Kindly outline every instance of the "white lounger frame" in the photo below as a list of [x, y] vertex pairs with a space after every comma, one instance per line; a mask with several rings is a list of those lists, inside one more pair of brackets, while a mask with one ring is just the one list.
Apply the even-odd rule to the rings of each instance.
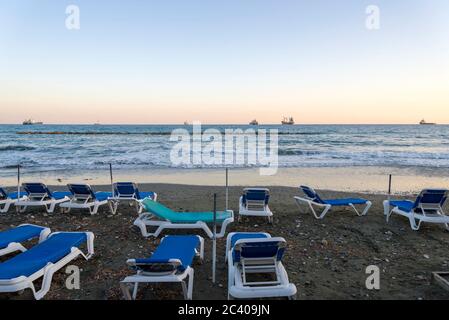
[[[180, 273], [176, 270], [169, 272], [147, 272], [139, 270], [138, 269], [137, 274], [130, 276], [121, 281], [120, 286], [125, 299], [128, 300], [135, 300], [137, 296], [138, 286], [142, 283], [181, 283], [184, 297], [187, 300], [192, 300], [193, 292], [194, 269], [190, 266]], [[204, 258], [204, 239], [198, 235], [200, 242], [200, 248], [196, 250], [196, 256], [200, 256], [201, 262]], [[181, 262], [177, 259], [173, 259], [168, 262], [175, 266], [180, 265]], [[128, 265], [133, 265], [135, 262], [134, 258], [127, 261]], [[188, 276], [188, 284], [184, 281]], [[133, 290], [132, 294], [129, 290]]]
[[99, 207], [103, 205], [108, 204], [112, 213], [112, 207], [108, 200], [108, 199], [102, 201], [96, 200], [98, 199], [93, 199], [91, 195], [81, 194], [74, 194], [72, 198], [71, 198], [69, 202], [65, 202], [60, 204], [60, 208], [62, 208], [65, 213], [69, 213], [73, 209], [88, 209], [91, 215], [97, 214]]
[[[213, 239], [213, 233], [209, 227], [206, 222], [200, 221], [193, 223], [173, 223], [169, 221], [165, 220], [160, 220], [154, 215], [148, 212], [144, 212], [134, 221], [134, 225], [140, 229], [142, 236], [147, 237], [158, 237], [164, 229], [202, 229], [206, 233], [209, 238]], [[216, 234], [216, 238], [221, 238], [225, 235], [227, 226], [234, 221], [234, 214], [232, 210], [227, 210], [231, 215], [231, 217], [226, 219], [222, 222], [220, 232]], [[156, 231], [152, 233], [148, 232], [147, 226], [157, 227]]]
[[[17, 251], [25, 252], [27, 250], [21, 243], [13, 242], [12, 241], [6, 248], [0, 249], [0, 256], [6, 255]], [[48, 237], [51, 232], [50, 228], [45, 228], [41, 231], [38, 242], [40, 243], [48, 238]], [[29, 224], [22, 224], [17, 227], [26, 226], [33, 226], [40, 227], [40, 226]]]
[[20, 200], [25, 200], [26, 196], [22, 196], [21, 198], [15, 199], [5, 198], [7, 199], [0, 200], [0, 213], [7, 213], [12, 205], [16, 203]]
[[[17, 278], [6, 280], [0, 280], [0, 293], [21, 291], [27, 289], [31, 289], [36, 300], [42, 299], [48, 292], [50, 290], [53, 274], [75, 259], [80, 255], [87, 260], [93, 256], [94, 252], [94, 234], [91, 232], [82, 232], [87, 234], [87, 247], [88, 253], [84, 254], [78, 247], [72, 247], [71, 252], [56, 263], [49, 263], [43, 268], [28, 277], [22, 276]], [[41, 288], [37, 291], [33, 282], [41, 277], [43, 277]], [[62, 232], [57, 232], [50, 234], [50, 237], [59, 233], [64, 233]]]
[[[329, 204], [323, 204], [316, 202], [315, 203], [312, 199], [296, 196], [294, 198], [297, 205], [300, 210], [302, 209], [301, 204], [307, 204], [316, 219], [323, 219], [328, 212], [330, 211], [333, 206]], [[367, 201], [365, 207], [361, 213], [355, 206], [356, 205], [350, 204], [347, 206], [338, 206], [341, 207], [350, 207], [355, 211], [358, 216], [365, 216], [368, 212], [372, 205], [372, 201]], [[319, 213], [315, 211], [315, 210], [314, 206], [320, 208], [324, 208]]]
[[[385, 200], [383, 203], [384, 209], [384, 214], [388, 223], [390, 218], [393, 213], [403, 216], [409, 219], [409, 222], [412, 230], [417, 231], [420, 229], [422, 222], [425, 222], [439, 224], [443, 224], [449, 232], [449, 217], [444, 212], [441, 205], [424, 205], [422, 204], [417, 208], [422, 211], [419, 213], [413, 210], [410, 212], [406, 212], [402, 210], [397, 207], [392, 207], [389, 200]], [[430, 213], [425, 211], [432, 211], [435, 213]]]
[[[231, 249], [227, 252], [228, 270], [228, 300], [233, 298], [242, 299], [285, 297], [289, 299], [295, 299], [297, 289], [295, 285], [289, 282], [288, 275], [281, 261], [277, 261], [276, 258], [271, 259], [263, 258], [258, 259], [256, 258], [249, 259], [241, 258], [240, 263], [234, 263]], [[276, 281], [256, 282], [248, 282], [246, 278], [246, 273], [272, 273], [276, 274]], [[255, 243], [275, 241], [286, 241], [282, 238], [277, 237], [273, 238], [246, 239], [241, 239], [237, 241], [235, 245], [254, 242]], [[228, 234], [227, 248], [230, 248], [230, 240], [235, 233]]]
[[[131, 197], [109, 197], [109, 203], [111, 210], [111, 212], [115, 215], [121, 202], [128, 202], [130, 206], [136, 205], [136, 210], [139, 215], [143, 212], [144, 208], [143, 204], [142, 204], [145, 199], [146, 198], [139, 200], [133, 196]], [[157, 201], [157, 195], [155, 192], [153, 201]]]
[[[62, 199], [57, 200], [53, 198], [45, 200], [48, 196], [46, 193], [44, 194], [30, 194], [22, 199], [15, 202], [15, 206], [18, 207], [20, 212], [26, 212], [27, 207], [31, 207], [44, 206], [48, 214], [49, 213], [53, 213], [56, 206], [57, 205], [70, 200], [70, 198], [66, 196]], [[39, 200], [33, 200], [39, 198]]]
[[[267, 217], [269, 223], [273, 223], [273, 214], [268, 205], [269, 204], [265, 204], [265, 200], [246, 200], [246, 207], [243, 203], [243, 195], [239, 199], [239, 215], [238, 219], [240, 222], [241, 216], [244, 216]], [[243, 191], [250, 190], [254, 190], [269, 191], [268, 189], [262, 188], [247, 188]]]

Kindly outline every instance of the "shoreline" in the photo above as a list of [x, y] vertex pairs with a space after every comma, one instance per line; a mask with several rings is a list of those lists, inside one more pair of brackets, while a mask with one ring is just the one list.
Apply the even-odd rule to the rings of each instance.
[[[311, 167], [279, 168], [276, 175], [262, 176], [257, 168], [229, 168], [229, 186], [261, 186], [284, 187], [297, 187], [301, 185], [308, 185], [317, 189], [351, 192], [374, 193], [387, 193], [389, 173], [393, 175], [392, 188], [392, 194], [418, 193], [422, 188], [449, 188], [449, 171], [445, 168], [409, 167], [350, 166], [340, 167]], [[141, 184], [153, 183], [210, 186], [225, 186], [225, 169], [206, 168], [196, 169], [163, 168], [151, 169], [136, 168], [138, 169], [113, 169], [114, 181], [131, 181]], [[21, 171], [21, 182], [43, 182], [50, 185], [61, 186], [71, 183], [86, 183], [94, 185], [110, 185], [109, 167], [105, 166], [103, 170], [62, 170], [32, 171], [26, 168]], [[7, 174], [0, 175], [0, 185], [14, 188], [17, 183], [16, 169], [9, 169]]]

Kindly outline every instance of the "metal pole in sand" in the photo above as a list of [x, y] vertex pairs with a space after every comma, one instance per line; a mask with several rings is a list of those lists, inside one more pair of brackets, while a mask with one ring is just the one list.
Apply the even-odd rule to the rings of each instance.
[[388, 195], [388, 200], [390, 201], [391, 196], [392, 184], [392, 174], [389, 175], [389, 180]]
[[21, 190], [20, 183], [20, 164], [18, 164], [17, 167], [17, 193], [18, 191], [17, 199], [20, 199], [20, 188]]
[[112, 195], [114, 198], [114, 193], [113, 178], [112, 165], [110, 162], [109, 166], [110, 172], [110, 179], [111, 183]]
[[217, 195], [218, 194], [214, 193], [214, 202], [213, 221], [213, 239], [212, 258], [212, 281], [215, 285], [216, 279], [216, 212], [216, 201]]
[[226, 191], [225, 189], [226, 200], [225, 202], [226, 210], [228, 210], [228, 180], [229, 182], [228, 177], [229, 170], [230, 169], [226, 168]]
[[[20, 201], [20, 188], [21, 190], [20, 181], [20, 164], [18, 164], [17, 167], [17, 200]], [[16, 211], [19, 212], [19, 207], [16, 206]]]

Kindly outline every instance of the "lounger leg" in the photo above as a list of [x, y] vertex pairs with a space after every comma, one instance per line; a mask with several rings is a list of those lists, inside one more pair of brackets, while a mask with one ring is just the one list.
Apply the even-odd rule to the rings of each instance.
[[361, 215], [364, 216], [367, 214], [372, 205], [372, 202], [371, 201], [367, 201], [366, 206], [364, 210]]
[[47, 205], [46, 208], [48, 213], [53, 213], [56, 206], [56, 202], [52, 202], [49, 207]]
[[[387, 200], [386, 199], [383, 203], [384, 211], [384, 215], [387, 216], [390, 214], [390, 202]], [[388, 219], [387, 217], [387, 221], [388, 223]]]
[[97, 214], [99, 208], [99, 204], [95, 204], [92, 211], [92, 209], [91, 209], [92, 207], [89, 207], [89, 208], [91, 215]]
[[124, 299], [128, 300], [132, 300], [132, 295], [131, 297], [129, 285], [128, 283], [122, 283], [124, 282], [120, 283], [120, 287], [124, 297]]
[[138, 289], [139, 284], [137, 281], [134, 285], [132, 297], [134, 301], [135, 299], [136, 301]]
[[[193, 294], [193, 285], [194, 275], [194, 271], [191, 267], [189, 271], [188, 279], [187, 292], [186, 290], [185, 285], [186, 287], [186, 283], [183, 280], [182, 282], [185, 299], [190, 300], [192, 300]], [[187, 293], [187, 296], [186, 294]]]
[[309, 206], [312, 212], [316, 219], [323, 219], [327, 213], [328, 213], [331, 208], [331, 205], [326, 205], [324, 209], [319, 216], [314, 209], [312, 204], [309, 201]]
[[413, 216], [410, 216], [409, 219], [411, 228], [413, 229], [411, 230], [418, 231], [419, 229], [421, 224], [421, 220], [417, 225], [416, 222]]

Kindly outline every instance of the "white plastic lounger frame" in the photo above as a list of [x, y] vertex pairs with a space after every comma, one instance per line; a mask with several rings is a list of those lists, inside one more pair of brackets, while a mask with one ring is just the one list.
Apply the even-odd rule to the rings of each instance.
[[[131, 207], [135, 203], [136, 205], [136, 209], [138, 214], [142, 213], [144, 209], [144, 207], [142, 203], [144, 199], [137, 199], [136, 194], [125, 194], [127, 195], [122, 195], [110, 197], [108, 200], [109, 200], [110, 207], [113, 214], [117, 214], [116, 213], [121, 202], [128, 202]], [[157, 193], [153, 192], [154, 196], [153, 201], [157, 201]], [[134, 189], [136, 190], [138, 189], [137, 184], [133, 183]], [[117, 183], [114, 183], [114, 190], [117, 190], [117, 186], [116, 188]]]
[[[65, 202], [60, 204], [60, 208], [64, 210], [65, 213], [69, 213], [73, 209], [88, 209], [91, 215], [97, 214], [100, 206], [107, 204], [109, 204], [108, 201], [107, 199], [101, 201], [97, 199], [93, 199], [91, 195], [83, 194], [77, 194], [75, 193], [69, 202]], [[89, 185], [85, 185], [90, 189], [91, 188]], [[109, 205], [109, 207], [112, 212], [112, 207]]]
[[[24, 252], [27, 250], [21, 243], [13, 242], [6, 247], [7, 248], [0, 249], [0, 256], [6, 255], [13, 252], [19, 251]], [[40, 243], [48, 238], [48, 237], [51, 232], [50, 228], [43, 228], [43, 229], [40, 234], [38, 242]], [[17, 227], [26, 226], [33, 226], [40, 227], [40, 226], [29, 224], [22, 224]]]
[[[393, 213], [403, 216], [409, 219], [409, 222], [412, 230], [417, 231], [420, 229], [422, 222], [432, 223], [439, 224], [443, 224], [449, 232], [449, 216], [445, 214], [440, 204], [428, 204], [420, 203], [416, 209], [420, 211], [416, 211], [413, 209], [409, 212], [404, 211], [397, 207], [392, 207], [389, 200], [385, 200], [383, 203], [384, 209], [384, 214], [388, 223], [390, 218]], [[420, 195], [421, 196], [428, 190], [423, 190]]]
[[0, 200], [0, 213], [7, 213], [12, 205], [13, 205], [18, 202], [17, 201], [26, 199], [26, 196], [24, 195], [18, 199], [14, 199], [8, 198]]
[[[40, 300], [47, 294], [50, 289], [53, 275], [59, 270], [72, 261], [81, 255], [83, 257], [87, 260], [93, 256], [94, 252], [94, 234], [91, 232], [82, 232], [87, 234], [87, 247], [88, 253], [84, 254], [78, 247], [72, 247], [71, 252], [56, 263], [49, 263], [43, 268], [28, 277], [22, 276], [14, 279], [6, 280], [0, 280], [0, 292], [18, 292], [27, 289], [31, 289], [36, 300]], [[41, 288], [37, 291], [34, 285], [34, 282], [41, 277], [43, 277]], [[50, 234], [50, 237], [59, 233], [64, 233], [62, 232], [57, 232]]]
[[[152, 214], [148, 212], [140, 214], [133, 224], [139, 228], [143, 237], [158, 237], [164, 229], [202, 229], [206, 233], [209, 238], [213, 239], [213, 233], [206, 222], [200, 221], [193, 223], [174, 223], [170, 221], [164, 220], [160, 220]], [[221, 227], [220, 232], [216, 234], [216, 238], [221, 238], [225, 235], [227, 226], [234, 221], [234, 214], [232, 210], [226, 210], [232, 215], [221, 223]], [[154, 233], [149, 233], [146, 226], [157, 227]]]
[[20, 200], [15, 203], [15, 206], [19, 208], [20, 212], [26, 212], [27, 207], [40, 206], [44, 206], [48, 214], [49, 213], [53, 213], [55, 209], [56, 205], [66, 202], [70, 200], [70, 198], [66, 196], [61, 199], [48, 198], [49, 195], [46, 193], [29, 193], [27, 196]]
[[[194, 269], [189, 266], [182, 272], [178, 272], [177, 267], [182, 263], [177, 259], [171, 259], [168, 264], [173, 267], [173, 271], [155, 272], [147, 272], [139, 270], [138, 269], [137, 274], [127, 277], [121, 281], [120, 286], [126, 300], [135, 300], [137, 296], [138, 287], [140, 283], [181, 283], [184, 296], [184, 299], [192, 301], [193, 291]], [[196, 254], [202, 261], [204, 258], [204, 239], [198, 235], [200, 242], [200, 248], [196, 250]], [[135, 259], [129, 259], [126, 263], [131, 266], [137, 265]], [[188, 284], [184, 281], [188, 276]], [[132, 295], [130, 291], [132, 288]]]
[[[290, 299], [294, 299], [297, 292], [296, 286], [289, 282], [288, 275], [281, 261], [277, 261], [276, 257], [268, 258], [241, 258], [241, 262], [233, 262], [232, 247], [228, 253], [228, 299], [236, 298], [241, 299], [267, 298], [282, 297], [286, 297]], [[285, 239], [278, 237], [271, 238], [247, 239], [241, 239], [237, 241], [234, 247], [238, 249], [246, 244], [256, 243], [261, 244], [265, 242], [279, 242], [281, 246], [285, 246]], [[253, 274], [258, 273], [262, 274], [267, 273], [274, 274], [276, 279], [272, 281], [248, 281], [247, 274]], [[232, 239], [232, 236], [227, 238]]]
[[[323, 219], [328, 212], [332, 209], [333, 205], [314, 201], [314, 199], [307, 197], [303, 197], [295, 196], [294, 198], [297, 205], [300, 210], [302, 209], [301, 205], [304, 204], [308, 205], [308, 206], [316, 219]], [[351, 207], [355, 212], [359, 216], [365, 216], [368, 212], [372, 205], [372, 201], [366, 201], [366, 206], [361, 213], [354, 204], [350, 203], [344, 207]], [[314, 207], [322, 208], [321, 212], [317, 212]]]
[[[267, 217], [270, 224], [273, 220], [273, 214], [269, 207], [265, 202], [265, 200], [246, 200], [246, 204], [243, 203], [243, 196], [241, 196], [239, 200], [239, 215], [238, 219], [240, 222], [241, 216], [244, 216]], [[252, 190], [256, 191], [269, 193], [269, 189], [265, 188], [245, 188], [243, 192], [252, 191]]]

